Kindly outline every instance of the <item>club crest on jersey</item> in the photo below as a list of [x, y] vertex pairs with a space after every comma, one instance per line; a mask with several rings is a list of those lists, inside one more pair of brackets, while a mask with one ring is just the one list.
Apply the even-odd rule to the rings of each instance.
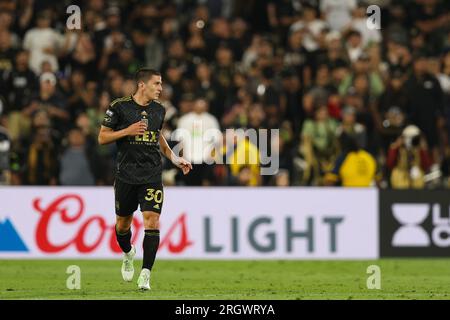
[[147, 113], [146, 111], [142, 111], [141, 113], [142, 119], [140, 120], [146, 124], [147, 127], [148, 125]]

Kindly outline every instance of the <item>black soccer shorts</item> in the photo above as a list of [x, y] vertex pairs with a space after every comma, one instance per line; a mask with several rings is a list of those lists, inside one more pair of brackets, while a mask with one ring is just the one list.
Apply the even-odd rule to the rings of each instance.
[[152, 183], [148, 184], [138, 185], [129, 184], [116, 179], [114, 183], [115, 207], [116, 215], [121, 216], [128, 216], [133, 214], [137, 209], [139, 204], [141, 211], [152, 211], [160, 214], [162, 209], [164, 195], [162, 183], [156, 184]]

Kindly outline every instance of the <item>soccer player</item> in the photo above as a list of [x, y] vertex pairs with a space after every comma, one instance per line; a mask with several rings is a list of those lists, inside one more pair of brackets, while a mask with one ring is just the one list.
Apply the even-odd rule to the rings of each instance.
[[114, 185], [116, 220], [116, 238], [124, 254], [121, 271], [124, 281], [132, 281], [134, 273], [133, 259], [136, 253], [136, 249], [131, 243], [131, 226], [133, 215], [139, 204], [143, 216], [145, 232], [143, 243], [143, 265], [138, 281], [138, 288], [145, 290], [150, 290], [150, 273], [154, 262], [160, 239], [159, 220], [163, 203], [162, 167], [160, 151], [176, 166], [186, 175], [192, 168], [191, 163], [173, 153], [162, 134], [160, 133], [165, 115], [165, 109], [157, 100], [162, 90], [162, 81], [160, 73], [151, 69], [143, 68], [137, 71], [135, 78], [137, 89], [133, 95], [117, 99], [112, 102], [106, 112], [98, 137], [99, 144], [117, 143], [118, 150], [116, 164], [116, 172]]

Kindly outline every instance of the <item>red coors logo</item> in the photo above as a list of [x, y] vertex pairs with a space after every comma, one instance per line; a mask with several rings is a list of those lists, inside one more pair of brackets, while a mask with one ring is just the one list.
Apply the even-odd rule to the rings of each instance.
[[[55, 220], [62, 224], [72, 224], [80, 220], [83, 215], [85, 206], [83, 200], [79, 195], [73, 194], [67, 194], [57, 198], [46, 207], [42, 208], [40, 198], [36, 198], [33, 202], [33, 206], [41, 216], [36, 231], [36, 242], [39, 249], [47, 253], [57, 253], [62, 251], [73, 245], [81, 253], [89, 253], [95, 250], [102, 242], [105, 236], [109, 236], [109, 245], [112, 252], [118, 253], [122, 252], [115, 239], [114, 225], [108, 225], [104, 218], [99, 215], [92, 216], [83, 222], [77, 231], [75, 231], [72, 239], [64, 243], [52, 243], [49, 239], [49, 227], [50, 221], [55, 224]], [[186, 214], [182, 213], [174, 222], [160, 243], [159, 249], [167, 246], [168, 251], [172, 253], [181, 253], [189, 246], [193, 244], [188, 238], [186, 222]], [[92, 226], [97, 226], [97, 232], [98, 236], [93, 244], [86, 244], [85, 239], [87, 230]], [[143, 225], [137, 218], [133, 218], [133, 232], [132, 243], [136, 243], [138, 236]], [[69, 214], [66, 204], [70, 201], [75, 201], [77, 208], [76, 213]], [[178, 226], [180, 229], [180, 235], [178, 243], [173, 243], [172, 238]]]

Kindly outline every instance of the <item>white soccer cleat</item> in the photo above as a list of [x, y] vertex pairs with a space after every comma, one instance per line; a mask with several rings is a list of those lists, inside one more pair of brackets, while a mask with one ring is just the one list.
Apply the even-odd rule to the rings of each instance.
[[137, 282], [138, 286], [139, 289], [144, 290], [150, 290], [150, 270], [145, 268], [143, 269], [142, 269]]
[[136, 249], [134, 245], [132, 245], [130, 252], [126, 253], [124, 253], [122, 266], [121, 271], [123, 279], [123, 280], [128, 282], [132, 281], [134, 275], [134, 271], [133, 260], [136, 253]]

